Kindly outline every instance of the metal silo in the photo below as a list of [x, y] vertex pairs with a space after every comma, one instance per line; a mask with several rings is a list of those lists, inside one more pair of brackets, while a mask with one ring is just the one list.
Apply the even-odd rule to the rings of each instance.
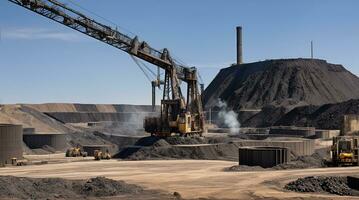
[[67, 147], [66, 138], [66, 134], [55, 133], [51, 133], [43, 134], [45, 133], [38, 134], [34, 133], [32, 134], [24, 134], [23, 136], [23, 140], [26, 145], [31, 149], [43, 148], [44, 146], [48, 146], [53, 148], [54, 150], [59, 151], [64, 151]]
[[9, 164], [11, 163], [11, 159], [14, 158], [21, 159], [23, 154], [22, 144], [22, 140], [23, 132], [22, 125], [8, 124], [0, 124], [0, 164]]

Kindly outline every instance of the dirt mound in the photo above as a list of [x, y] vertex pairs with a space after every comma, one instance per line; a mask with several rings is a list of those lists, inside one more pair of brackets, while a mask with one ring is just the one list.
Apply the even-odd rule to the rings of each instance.
[[144, 137], [139, 139], [135, 144], [135, 146], [151, 146], [159, 140], [162, 138], [150, 136], [148, 137]]
[[299, 156], [291, 161], [287, 163], [283, 164], [280, 164], [272, 168], [277, 170], [288, 169], [296, 169], [315, 168], [320, 168], [325, 167], [327, 166], [326, 161], [317, 153], [312, 154], [314, 155], [308, 156]]
[[97, 178], [92, 178], [88, 180], [79, 188], [80, 193], [87, 196], [94, 196], [98, 197], [105, 196], [114, 196], [118, 195], [122, 193], [130, 193], [135, 194], [139, 193], [143, 191], [143, 188], [139, 187], [140, 186], [126, 184], [125, 182], [121, 181], [116, 181], [102, 177], [95, 177]]
[[75, 131], [76, 129], [67, 126], [57, 121], [38, 111], [32, 108], [27, 106], [15, 105], [5, 105], [0, 107], [0, 123], [10, 123], [21, 124], [25, 127], [35, 127], [37, 132], [62, 133], [67, 133]]
[[319, 176], [317, 177], [313, 176], [309, 176], [311, 177], [300, 178], [295, 181], [288, 183], [285, 187], [285, 189], [298, 192], [306, 192], [327, 193], [339, 195], [358, 195], [359, 191], [351, 189], [348, 185], [347, 177], [333, 177]]
[[22, 178], [5, 176], [0, 178], [0, 197], [14, 198], [21, 199], [47, 199], [45, 198], [53, 199], [60, 196], [65, 199], [73, 197], [80, 196], [76, 192], [67, 188], [72, 188], [73, 184], [69, 181], [64, 180], [56, 178], [48, 179], [49, 178], [41, 179]]
[[246, 127], [269, 127], [276, 123], [278, 120], [288, 112], [287, 108], [283, 107], [277, 107], [270, 105], [269, 106], [263, 107], [261, 111], [248, 119], [244, 121], [241, 121], [241, 126]]
[[169, 144], [174, 145], [182, 145], [199, 144], [204, 144], [208, 143], [208, 140], [206, 138], [200, 137], [191, 138], [189, 137], [170, 137], [166, 138], [166, 140]]
[[28, 106], [41, 112], [47, 113], [50, 112], [102, 112], [106, 113], [125, 112], [139, 112], [137, 111], [146, 112], [151, 112], [152, 110], [152, 106], [148, 105], [138, 105], [116, 104], [83, 104], [61, 103], [46, 103], [44, 104], [21, 104], [27, 106]]
[[148, 112], [120, 112], [122, 113], [114, 112], [107, 113], [99, 112], [49, 112], [44, 114], [60, 122], [65, 123], [76, 123], [99, 122], [115, 122], [132, 123], [136, 122], [141, 124], [144, 117], [156, 116], [156, 113]]
[[359, 99], [352, 99], [347, 101], [333, 104], [326, 104], [319, 106], [312, 105], [296, 107], [289, 111], [284, 107], [280, 107], [268, 106], [262, 109], [262, 111], [253, 116], [249, 119], [242, 123], [242, 126], [249, 127], [258, 127], [281, 126], [288, 126], [307, 127], [305, 126], [315, 127], [318, 129], [341, 129], [342, 120], [344, 115], [351, 114], [359, 114]]
[[194, 159], [227, 160], [237, 160], [238, 156], [238, 148], [235, 144], [231, 143], [224, 143], [210, 144], [210, 142], [218, 141], [216, 140], [200, 138], [189, 138], [171, 137], [163, 139], [156, 137], [145, 137], [138, 140], [133, 146], [129, 146], [123, 149], [116, 155], [114, 157], [130, 160], [145, 160], [168, 159]]
[[170, 147], [171, 146], [166, 140], [162, 139], [161, 139], [157, 141], [153, 144], [153, 147]]
[[238, 158], [237, 148], [239, 148], [232, 144], [223, 144], [219, 145], [210, 145], [188, 146], [179, 146], [157, 147], [147, 147], [132, 149], [133, 151], [126, 154], [122, 154], [122, 158], [130, 160], [146, 160], [169, 159], [187, 159], [210, 160], [227, 160], [234, 161]]
[[239, 165], [235, 165], [228, 168], [225, 168], [224, 171], [228, 171], [231, 172], [236, 171], [240, 172], [243, 171], [241, 172], [250, 171], [263, 171], [271, 169], [269, 168], [264, 168], [259, 166], [255, 166]]
[[359, 83], [359, 78], [348, 71], [342, 66], [328, 63], [324, 60], [310, 59], [280, 59], [278, 60], [268, 60], [259, 62], [237, 65], [222, 69], [204, 92], [204, 101], [206, 107], [214, 107], [220, 98], [226, 102], [231, 109], [238, 110], [241, 108], [261, 108], [267, 105], [271, 105], [289, 107], [294, 107], [300, 105], [320, 105], [328, 103], [334, 103], [359, 98], [359, 89], [357, 86]]
[[359, 100], [358, 99], [354, 100], [350, 100], [345, 102], [333, 104], [328, 104], [320, 106], [309, 106], [299, 107], [292, 110], [280, 118], [274, 125], [287, 125], [289, 124], [299, 126], [313, 126], [317, 128], [324, 129], [341, 129], [341, 125], [342, 121], [344, 115], [349, 114], [355, 114], [359, 113]]
[[148, 199], [152, 198], [157, 199], [175, 199], [175, 196], [163, 193], [159, 191], [151, 190], [146, 190], [139, 186], [131, 184], [128, 184], [122, 181], [117, 181], [101, 177], [92, 178], [88, 180], [68, 180], [57, 178], [44, 178], [40, 179], [6, 176], [0, 176], [0, 198], [23, 199], [66, 199], [70, 200], [74, 199], [98, 199], [102, 197], [113, 197], [110, 199]]

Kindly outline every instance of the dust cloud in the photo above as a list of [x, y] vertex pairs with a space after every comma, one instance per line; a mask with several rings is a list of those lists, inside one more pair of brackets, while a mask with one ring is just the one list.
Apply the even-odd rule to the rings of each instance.
[[238, 114], [231, 109], [228, 108], [227, 103], [223, 101], [220, 99], [218, 99], [217, 105], [220, 110], [218, 113], [218, 119], [219, 121], [224, 123], [229, 129], [230, 127], [230, 133], [233, 134], [238, 134], [240, 129], [240, 124], [237, 117], [238, 117]]

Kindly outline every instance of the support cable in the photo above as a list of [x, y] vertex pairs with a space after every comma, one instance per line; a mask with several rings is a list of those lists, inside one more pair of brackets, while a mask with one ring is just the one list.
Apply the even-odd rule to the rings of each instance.
[[152, 80], [150, 76], [146, 73], [145, 69], [144, 69], [136, 58], [137, 57], [135, 57], [132, 55], [130, 55], [131, 57], [140, 69], [144, 74], [149, 81], [150, 82], [152, 82]]
[[121, 26], [120, 26], [113, 21], [106, 18], [100, 15], [93, 11], [89, 10], [89, 9], [84, 7], [77, 3], [72, 0], [67, 0], [69, 3], [93, 15], [94, 15], [99, 18], [107, 22], [112, 24], [113, 25], [122, 29], [123, 30], [124, 30], [129, 33], [133, 35], [131, 36], [136, 36], [136, 34], [135, 34], [128, 29]]

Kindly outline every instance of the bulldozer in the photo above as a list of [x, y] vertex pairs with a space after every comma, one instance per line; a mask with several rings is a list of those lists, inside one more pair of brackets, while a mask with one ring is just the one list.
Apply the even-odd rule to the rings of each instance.
[[94, 153], [94, 159], [96, 160], [100, 160], [104, 159], [108, 160], [111, 159], [111, 156], [108, 150], [105, 151], [107, 152], [103, 152], [100, 150], [95, 150]]
[[78, 146], [76, 147], [75, 147], [67, 149], [65, 156], [68, 157], [87, 157], [87, 152], [85, 152], [81, 149], [82, 148]]
[[333, 165], [341, 167], [342, 166], [358, 166], [359, 164], [359, 156], [358, 152], [359, 148], [358, 145], [359, 137], [357, 136], [339, 136], [333, 138], [333, 144], [331, 150], [332, 161]]

